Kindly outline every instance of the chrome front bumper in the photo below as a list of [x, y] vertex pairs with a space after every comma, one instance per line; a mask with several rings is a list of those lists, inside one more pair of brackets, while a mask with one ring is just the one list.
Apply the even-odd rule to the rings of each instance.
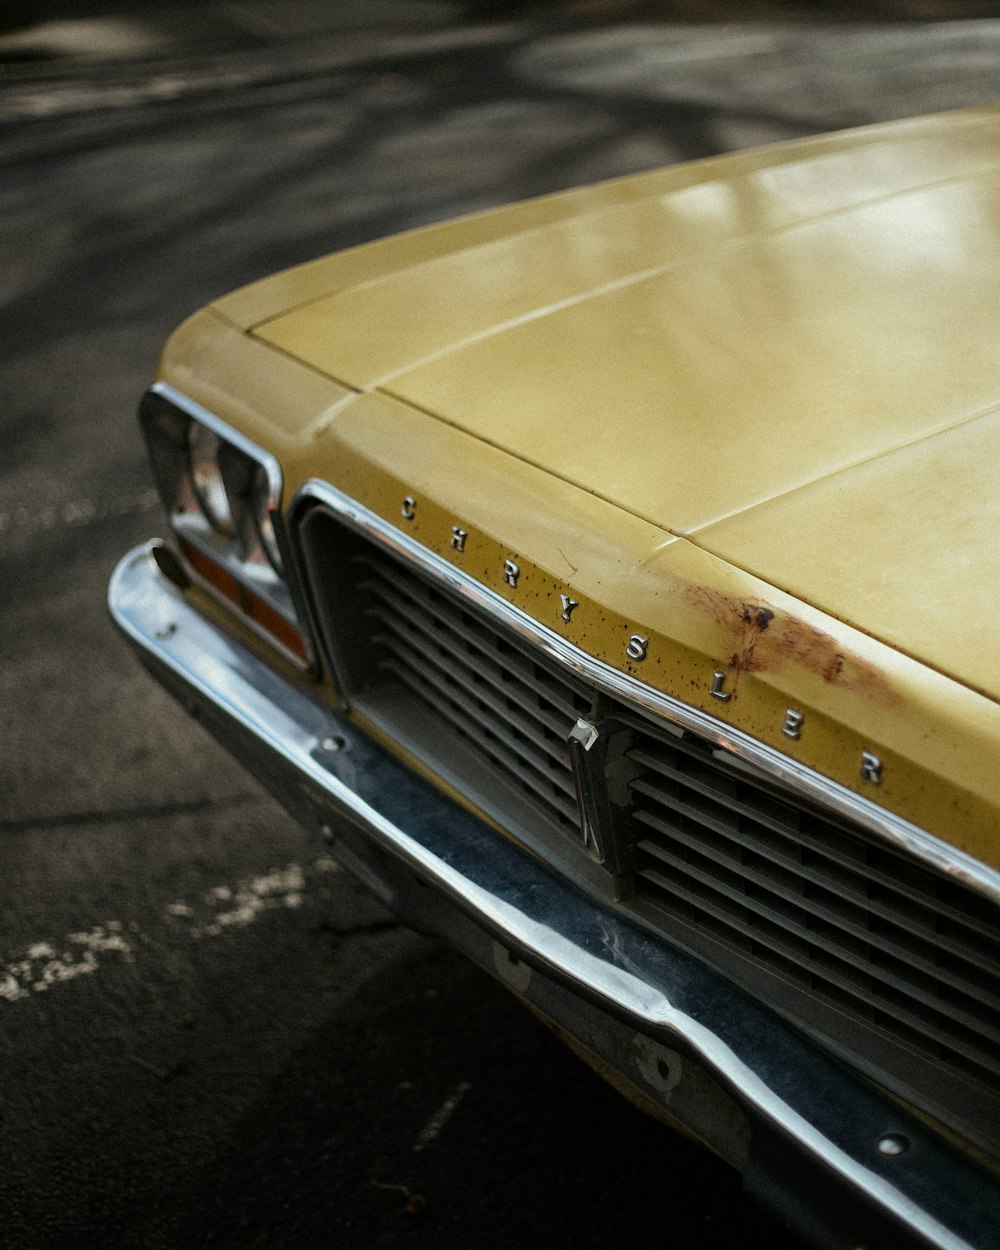
[[995, 1246], [1000, 1185], [925, 1126], [723, 979], [589, 899], [415, 775], [332, 710], [283, 678], [201, 615], [157, 568], [150, 543], [123, 558], [109, 587], [111, 615], [152, 673], [308, 827], [325, 833], [335, 855], [408, 924], [443, 937], [495, 975], [646, 1097], [743, 1172], [747, 1189], [817, 1244], [832, 1247], [899, 1246]]

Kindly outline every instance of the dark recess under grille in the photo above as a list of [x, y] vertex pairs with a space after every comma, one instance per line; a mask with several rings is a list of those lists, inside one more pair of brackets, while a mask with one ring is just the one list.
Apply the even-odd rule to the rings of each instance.
[[701, 739], [665, 730], [584, 684], [422, 569], [346, 526], [324, 508], [308, 512], [302, 535], [312, 593], [333, 666], [353, 705], [390, 732], [432, 770], [578, 880], [594, 867], [584, 849], [567, 737], [579, 716], [625, 727], [628, 749], [617, 757], [617, 777], [599, 779], [618, 802], [617, 834], [629, 872], [617, 881], [618, 904], [640, 922], [695, 953], [905, 1096], [914, 1098], [981, 1142], [995, 1144], [1000, 1107], [1000, 912], [991, 901], [909, 859], [889, 845], [805, 805]]

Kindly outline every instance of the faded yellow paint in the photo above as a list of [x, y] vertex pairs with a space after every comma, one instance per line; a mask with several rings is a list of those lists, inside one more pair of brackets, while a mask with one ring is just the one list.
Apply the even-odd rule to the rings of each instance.
[[1000, 691], [1000, 646], [996, 643], [1000, 618], [1000, 577], [996, 576], [1000, 543], [1000, 491], [997, 487], [997, 467], [1000, 463], [1000, 410], [975, 419], [824, 479], [695, 534], [697, 544], [847, 621], [995, 699]]
[[[310, 476], [328, 481], [595, 659], [748, 734], [1000, 868], [994, 764], [1000, 748], [1000, 659], [991, 649], [992, 622], [1000, 618], [1000, 579], [988, 576], [997, 516], [990, 470], [1000, 451], [1000, 354], [995, 293], [1000, 275], [1000, 123], [983, 111], [770, 149], [605, 185], [351, 251], [237, 293], [182, 326], [165, 353], [161, 375], [273, 453], [283, 466], [287, 503]], [[862, 777], [863, 752], [882, 758], [881, 786]], [[790, 710], [803, 719], [798, 739], [781, 732]], [[646, 638], [644, 659], [627, 657], [631, 636]], [[521, 568], [516, 588], [503, 579], [508, 560]], [[450, 544], [453, 526], [468, 533], [461, 552]], [[712, 697], [715, 672], [729, 700]], [[565, 621], [562, 595], [579, 603]]]
[[492, 217], [497, 237], [442, 253], [440, 231], [428, 258], [409, 257], [404, 269], [357, 281], [359, 255], [351, 255], [353, 283], [257, 326], [255, 334], [358, 390], [381, 389], [676, 533], [684, 534], [1000, 403], [1000, 336], [968, 332], [994, 319], [1000, 276], [1000, 127], [992, 115], [963, 116], [944, 142], [940, 129], [862, 132], [851, 148], [810, 144], [774, 148], [771, 166], [742, 156], [618, 184], [620, 200], [599, 187], [595, 204], [578, 192], [573, 215], [527, 229]]

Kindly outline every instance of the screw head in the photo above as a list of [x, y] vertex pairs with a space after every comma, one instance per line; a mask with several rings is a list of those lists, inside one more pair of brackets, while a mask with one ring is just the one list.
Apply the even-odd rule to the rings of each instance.
[[877, 1149], [883, 1155], [889, 1157], [897, 1157], [907, 1152], [910, 1147], [909, 1139], [900, 1133], [890, 1133], [880, 1138], [877, 1143]]

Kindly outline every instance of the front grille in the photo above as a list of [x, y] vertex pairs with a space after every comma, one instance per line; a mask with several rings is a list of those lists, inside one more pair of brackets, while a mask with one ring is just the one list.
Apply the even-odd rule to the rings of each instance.
[[555, 824], [575, 832], [579, 822], [566, 736], [577, 718], [590, 710], [588, 693], [541, 662], [525, 647], [497, 632], [449, 596], [420, 579], [413, 571], [373, 549], [352, 555], [356, 602], [370, 643], [369, 680], [373, 686], [400, 683], [469, 748], [479, 754]]
[[[647, 718], [587, 684], [505, 626], [482, 600], [440, 583], [431, 570], [318, 508], [308, 512], [301, 536], [312, 595], [331, 663], [353, 706], [445, 781], [575, 880], [603, 891], [635, 920], [693, 953], [894, 1089], [980, 1142], [995, 1143], [1000, 1101], [1000, 908], [962, 885], [932, 871], [866, 832], [807, 805], [703, 739]], [[600, 810], [615, 842], [615, 880], [587, 854], [567, 738], [580, 717], [599, 722], [614, 745], [587, 757], [603, 761], [596, 774], [580, 778], [590, 832]]]
[[579, 818], [567, 736], [579, 716], [589, 714], [593, 698], [586, 685], [537, 654], [531, 645], [512, 637], [455, 594], [442, 589], [418, 569], [317, 510], [309, 514], [303, 533], [316, 603], [332, 663], [353, 705], [502, 824], [526, 839], [579, 838]]
[[964, 889], [893, 852], [775, 794], [768, 788], [726, 767], [705, 748], [678, 746], [639, 732], [629, 755], [643, 770], [631, 783], [635, 799], [636, 896], [789, 984], [968, 1077], [996, 1084], [1000, 1076], [1000, 945], [995, 908]]

